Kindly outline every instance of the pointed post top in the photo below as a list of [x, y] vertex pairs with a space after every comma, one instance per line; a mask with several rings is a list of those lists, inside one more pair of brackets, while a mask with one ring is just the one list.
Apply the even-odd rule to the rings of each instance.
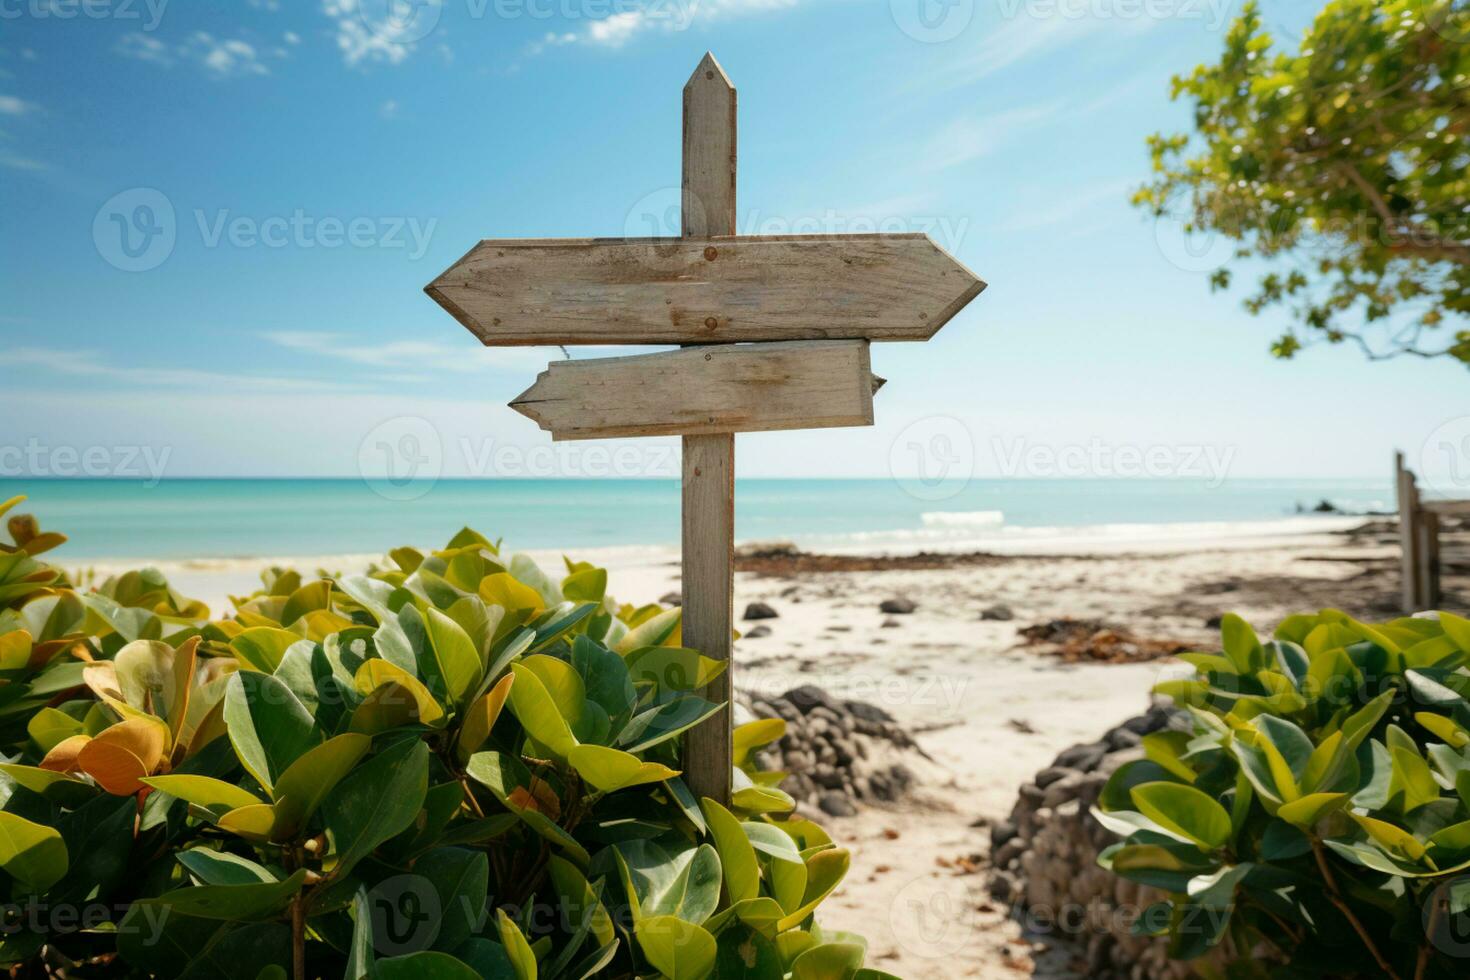
[[685, 237], [702, 236], [710, 237], [736, 234], [737, 94], [727, 75], [711, 53], [706, 54], [683, 91], [683, 128], [682, 233]]
[[700, 85], [715, 82], [732, 91], [735, 87], [721, 65], [711, 52], [707, 51], [685, 85], [687, 91]]

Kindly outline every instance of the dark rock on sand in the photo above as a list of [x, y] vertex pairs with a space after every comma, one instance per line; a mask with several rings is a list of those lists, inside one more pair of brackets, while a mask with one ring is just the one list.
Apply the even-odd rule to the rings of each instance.
[[778, 618], [779, 614], [772, 606], [763, 602], [752, 602], [747, 605], [743, 618], [748, 621]]

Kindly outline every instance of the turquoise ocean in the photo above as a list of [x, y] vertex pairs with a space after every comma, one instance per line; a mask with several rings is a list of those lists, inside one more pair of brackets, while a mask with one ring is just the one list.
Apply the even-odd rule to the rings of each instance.
[[[58, 558], [239, 558], [383, 553], [396, 545], [437, 546], [466, 524], [517, 549], [565, 549], [573, 552], [629, 545], [678, 546], [680, 495], [677, 480], [441, 480], [414, 500], [389, 500], [361, 479], [172, 479], [156, 483], [111, 479], [0, 480], [0, 500], [22, 493], [43, 527], [70, 535]], [[838, 551], [995, 550], [999, 551], [1062, 550], [1123, 541], [1263, 535], [1340, 527], [1343, 520], [1298, 512], [1326, 500], [1346, 512], [1385, 511], [1393, 505], [1387, 480], [1232, 480], [1219, 484], [1182, 480], [976, 479], [943, 500], [892, 479], [854, 480], [750, 479], [737, 481], [737, 538], [741, 541], [789, 540], [807, 549]]]

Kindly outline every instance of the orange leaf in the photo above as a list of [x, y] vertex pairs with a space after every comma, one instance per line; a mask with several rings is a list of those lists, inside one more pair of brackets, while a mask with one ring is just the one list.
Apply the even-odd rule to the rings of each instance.
[[106, 729], [81, 748], [77, 758], [78, 765], [109, 793], [120, 796], [133, 795], [144, 788], [141, 778], [151, 775], [162, 759], [166, 740], [166, 728], [157, 722], [141, 719], [129, 719]]
[[91, 741], [91, 737], [84, 734], [78, 734], [66, 738], [54, 746], [39, 764], [39, 768], [62, 773], [72, 773], [78, 770], [78, 756], [82, 748]]

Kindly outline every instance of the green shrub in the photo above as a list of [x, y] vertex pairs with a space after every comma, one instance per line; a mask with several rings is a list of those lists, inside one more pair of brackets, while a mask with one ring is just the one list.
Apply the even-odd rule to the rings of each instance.
[[1144, 758], [1121, 766], [1105, 785], [1094, 816], [1124, 840], [1103, 852], [1098, 861], [1116, 874], [1169, 893], [1167, 900], [1141, 911], [1134, 931], [1167, 936], [1171, 955], [1189, 960], [1220, 944], [1233, 976], [1335, 976], [1464, 977], [1470, 964], [1470, 707], [1470, 621], [1445, 613], [1368, 626], [1336, 611], [1289, 617], [1264, 644], [1244, 621], [1231, 615], [1223, 620], [1222, 654], [1185, 654], [1194, 676], [1161, 682], [1154, 690], [1188, 709], [1193, 731], [1163, 731], [1143, 738]]
[[18, 517], [9, 522], [15, 545], [0, 552], [0, 866], [9, 895], [0, 964], [70, 976], [439, 978], [724, 977], [884, 977], [862, 967], [861, 939], [821, 933], [812, 913], [843, 878], [850, 860], [814, 823], [793, 816], [778, 773], [755, 771], [751, 750], [782, 736], [783, 723], [767, 719], [738, 728], [733, 809], [694, 799], [677, 771], [679, 735], [717, 710], [698, 693], [724, 666], [679, 646], [680, 610], [616, 605], [608, 596], [606, 570], [572, 561], [555, 577], [468, 529], [428, 556], [404, 547], [367, 574], [313, 578], [273, 568], [228, 618], [211, 620], [203, 605], [178, 595], [155, 569], [126, 573], [85, 592], [35, 555], [63, 540]]

